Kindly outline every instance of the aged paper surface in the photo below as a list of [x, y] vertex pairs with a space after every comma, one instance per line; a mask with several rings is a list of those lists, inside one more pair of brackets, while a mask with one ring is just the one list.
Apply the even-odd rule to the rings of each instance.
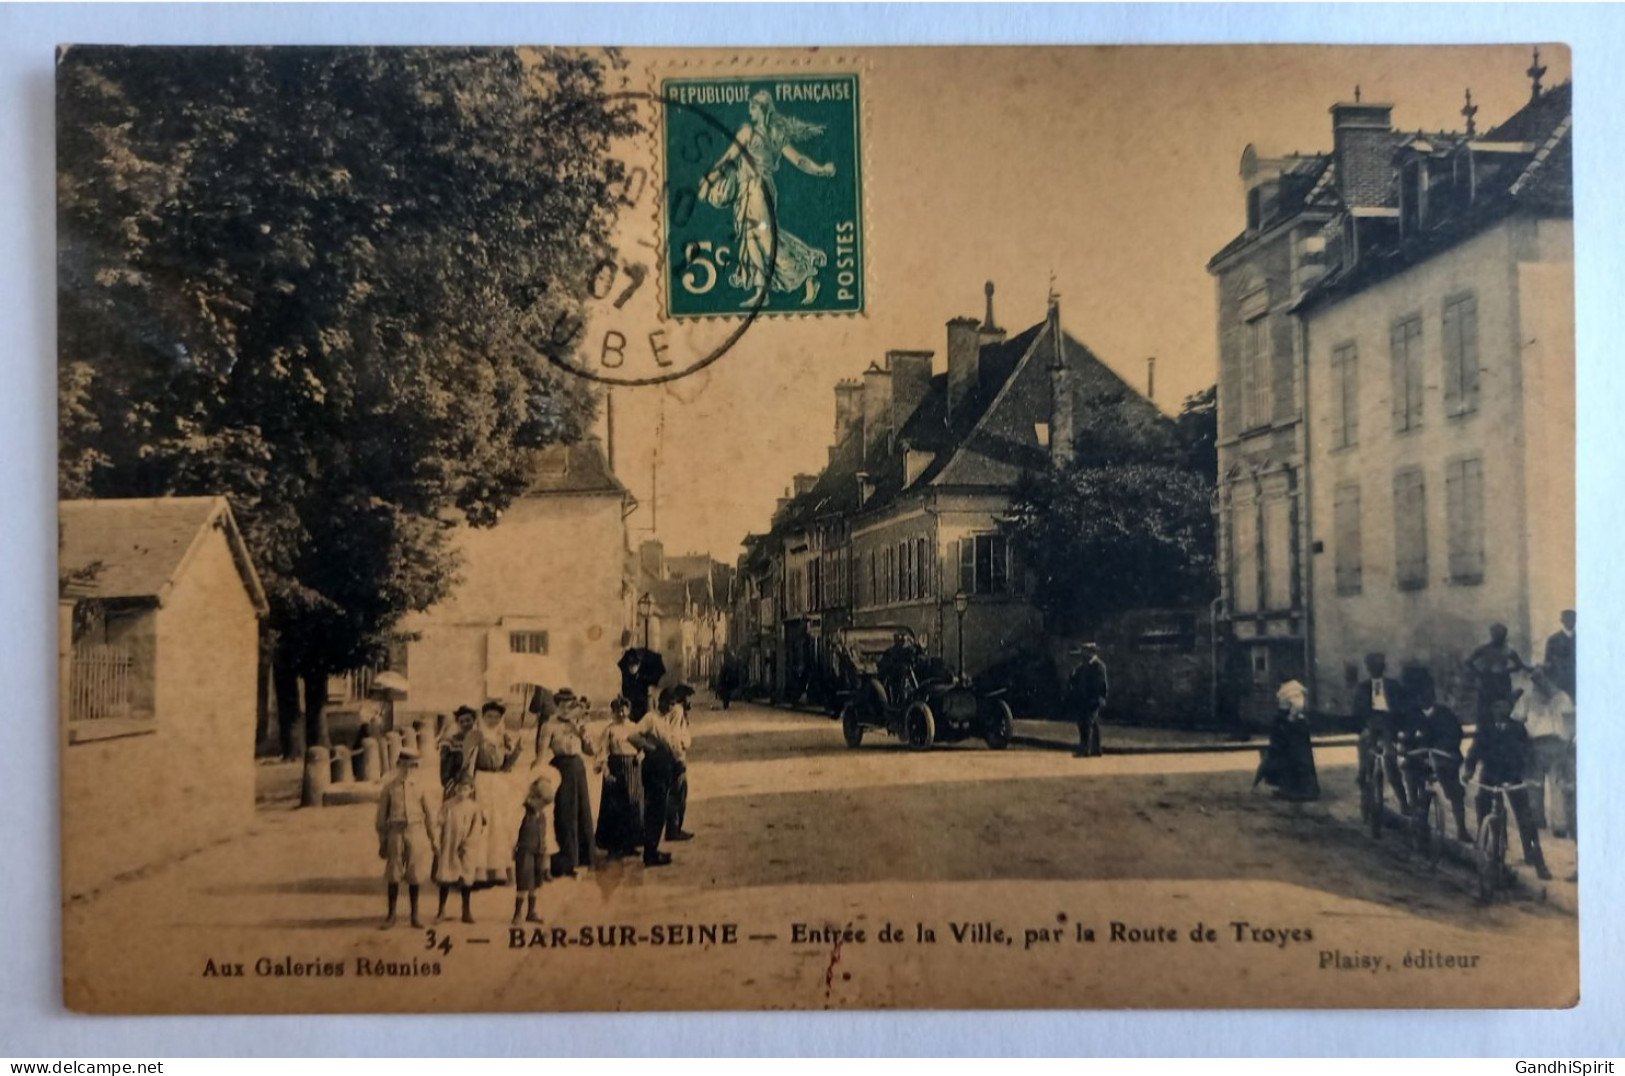
[[822, 1008], [1559, 1007], [1578, 1000], [1571, 112], [1567, 49], [1542, 47], [697, 50], [65, 48], [58, 63], [61, 480], [59, 592], [65, 1000], [86, 1012], [392, 1012]]

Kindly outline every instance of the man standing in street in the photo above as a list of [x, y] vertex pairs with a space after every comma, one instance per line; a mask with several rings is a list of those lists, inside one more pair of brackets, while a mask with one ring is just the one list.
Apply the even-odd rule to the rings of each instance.
[[1405, 704], [1402, 687], [1398, 681], [1385, 675], [1386, 661], [1384, 653], [1374, 652], [1366, 655], [1365, 662], [1368, 678], [1356, 686], [1353, 703], [1354, 714], [1361, 726], [1357, 778], [1358, 785], [1363, 788], [1371, 777], [1374, 753], [1381, 750], [1384, 775], [1402, 811], [1408, 808], [1408, 799], [1397, 755], [1396, 741], [1399, 730], [1406, 721]]
[[1074, 654], [1083, 658], [1071, 675], [1067, 693], [1069, 704], [1073, 707], [1079, 732], [1079, 745], [1074, 757], [1098, 757], [1101, 753], [1098, 719], [1108, 697], [1109, 687], [1107, 669], [1099, 654], [1097, 645], [1091, 642], [1083, 644]]
[[1533, 787], [1530, 799], [1535, 826], [1543, 828], [1549, 824], [1555, 836], [1568, 836], [1574, 820], [1574, 775], [1575, 703], [1541, 668], [1530, 673], [1530, 688], [1517, 696], [1511, 718], [1525, 727], [1531, 745], [1529, 777]]
[[684, 828], [688, 791], [686, 754], [692, 743], [692, 734], [688, 718], [689, 700], [695, 692], [687, 684], [678, 684], [671, 689], [672, 704], [669, 710], [668, 719], [672, 733], [675, 756], [665, 829], [665, 839], [670, 842], [692, 840], [695, 835]]
[[660, 850], [660, 844], [665, 832], [670, 796], [678, 758], [677, 736], [668, 716], [673, 705], [672, 690], [660, 691], [656, 704], [637, 724], [637, 731], [631, 740], [644, 752], [642, 775], [644, 790], [643, 861], [646, 868], [670, 865], [671, 855]]
[[1543, 665], [1546, 675], [1555, 687], [1565, 693], [1573, 700], [1577, 700], [1576, 685], [1577, 664], [1576, 614], [1574, 609], [1564, 609], [1561, 614], [1561, 629], [1550, 636], [1546, 642]]

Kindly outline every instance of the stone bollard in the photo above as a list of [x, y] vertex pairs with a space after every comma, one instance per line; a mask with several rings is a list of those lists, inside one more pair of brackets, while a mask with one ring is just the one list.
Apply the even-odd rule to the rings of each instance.
[[356, 779], [360, 782], [369, 783], [379, 781], [381, 774], [381, 755], [379, 739], [368, 735], [363, 739], [361, 747], [353, 756]]
[[332, 749], [331, 773], [331, 783], [336, 786], [349, 784], [353, 782], [353, 770], [350, 750], [346, 746], [338, 745]]
[[414, 723], [417, 739], [417, 744], [420, 756], [420, 765], [427, 768], [434, 759], [435, 772], [438, 772], [438, 748], [435, 734], [429, 722], [420, 719]]
[[301, 806], [309, 807], [322, 805], [324, 794], [330, 785], [331, 765], [328, 750], [319, 745], [309, 747], [306, 754], [301, 795]]
[[384, 753], [384, 765], [385, 773], [393, 773], [397, 766], [402, 740], [401, 733], [397, 730], [392, 729], [383, 735]]

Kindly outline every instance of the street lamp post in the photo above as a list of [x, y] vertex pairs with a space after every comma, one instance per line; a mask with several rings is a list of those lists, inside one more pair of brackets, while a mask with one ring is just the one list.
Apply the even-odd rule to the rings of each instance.
[[637, 608], [643, 624], [643, 646], [645, 650], [650, 649], [650, 622], [653, 604], [651, 595], [646, 593], [638, 599]]
[[958, 591], [953, 600], [957, 623], [958, 677], [963, 682], [965, 675], [964, 648], [964, 622], [969, 603], [969, 596], [963, 591]]

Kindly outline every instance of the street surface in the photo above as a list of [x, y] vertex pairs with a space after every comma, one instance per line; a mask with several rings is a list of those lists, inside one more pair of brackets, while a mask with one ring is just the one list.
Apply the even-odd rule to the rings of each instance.
[[[69, 998], [135, 1009], [130, 990], [175, 1011], [492, 1010], [823, 1007], [1362, 1006], [1557, 1005], [1576, 999], [1578, 931], [1574, 916], [1524, 893], [1481, 908], [1460, 867], [1425, 868], [1392, 835], [1374, 843], [1354, 825], [1353, 749], [1318, 750], [1323, 800], [1289, 805], [1250, 787], [1257, 752], [1122, 755], [1080, 760], [1063, 751], [1016, 747], [996, 753], [975, 742], [918, 753], [872, 731], [858, 751], [844, 747], [838, 723], [819, 715], [740, 704], [725, 712], [697, 699], [688, 826], [698, 839], [670, 846], [676, 862], [653, 871], [632, 860], [542, 888], [543, 929], [510, 937], [511, 888], [475, 893], [476, 925], [378, 931], [384, 902], [371, 805], [310, 809], [262, 808], [252, 834], [125, 881], [65, 909], [65, 944], [99, 973], [69, 987]], [[277, 975], [277, 965], [342, 965], [345, 975]], [[245, 966], [242, 978], [205, 975], [208, 960]]]

